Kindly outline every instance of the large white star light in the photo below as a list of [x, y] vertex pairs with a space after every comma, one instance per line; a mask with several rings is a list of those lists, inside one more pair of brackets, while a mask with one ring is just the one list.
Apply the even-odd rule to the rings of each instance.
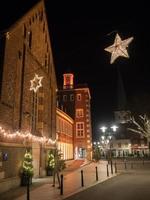
[[128, 49], [126, 49], [133, 39], [133, 37], [127, 38], [129, 39], [121, 40], [121, 39], [118, 33], [117, 32], [115, 39], [114, 44], [104, 49], [106, 51], [111, 53], [111, 57], [110, 64], [111, 64], [120, 56], [124, 57], [129, 58], [129, 56], [127, 50]]
[[44, 77], [39, 77], [36, 73], [33, 79], [34, 80], [30, 80], [31, 83], [30, 90], [32, 90], [36, 93], [41, 86], [42, 88], [42, 83], [41, 82], [43, 78]]

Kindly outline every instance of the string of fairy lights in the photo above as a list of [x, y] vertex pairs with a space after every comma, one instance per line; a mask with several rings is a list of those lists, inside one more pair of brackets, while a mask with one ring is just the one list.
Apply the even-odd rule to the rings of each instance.
[[[36, 136], [31, 133], [27, 131], [26, 132], [20, 131], [12, 132], [8, 130], [7, 132], [1, 125], [0, 127], [0, 138], [3, 138], [5, 142], [6, 141], [14, 141], [18, 140], [22, 142], [23, 144], [28, 143], [37, 142], [44, 145], [52, 145], [56, 144], [56, 140], [52, 140], [51, 138], [48, 138], [44, 136], [38, 137], [40, 136]], [[37, 93], [38, 90], [41, 86], [42, 88], [42, 79], [45, 77], [39, 75], [35, 73], [34, 77], [31, 81], [30, 79], [31, 84], [29, 90], [35, 92], [33, 93]], [[0, 34], [0, 39], [2, 36], [6, 36], [7, 39], [10, 39], [10, 35], [8, 31], [6, 31], [2, 34]]]
[[[5, 139], [14, 140], [18, 139], [23, 141], [24, 142], [38, 142], [44, 144], [55, 144], [57, 140], [53, 140], [44, 136], [40, 137], [33, 135], [29, 132], [18, 132], [20, 131], [13, 132], [11, 133], [0, 126], [0, 137], [4, 138]], [[115, 39], [114, 44], [104, 49], [106, 51], [110, 53], [111, 53], [111, 57], [110, 64], [111, 64], [120, 56], [128, 58], [129, 56], [126, 48], [127, 48], [129, 44], [133, 39], [133, 37], [131, 37], [125, 40], [121, 40], [120, 36], [117, 33]], [[30, 86], [30, 90], [33, 90], [35, 94], [41, 86], [42, 88], [42, 82], [43, 76], [39, 77], [36, 73], [34, 77], [31, 81], [30, 79], [31, 84]], [[5, 31], [6, 38], [9, 39], [10, 37], [8, 30], [6, 33]]]
[[11, 141], [18, 139], [23, 141], [24, 142], [38, 142], [45, 145], [52, 145], [56, 144], [56, 140], [52, 140], [51, 138], [48, 138], [44, 136], [39, 137], [39, 136], [32, 135], [31, 133], [26, 131], [27, 132], [20, 131], [22, 132], [17, 131], [15, 132], [11, 132], [7, 131], [3, 128], [0, 125], [0, 137], [4, 138], [4, 139], [6, 142], [8, 138], [8, 140], [13, 140]]

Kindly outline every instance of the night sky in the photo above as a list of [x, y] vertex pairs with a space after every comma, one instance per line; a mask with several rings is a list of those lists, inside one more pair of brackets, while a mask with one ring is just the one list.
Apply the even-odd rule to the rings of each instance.
[[[96, 135], [100, 126], [104, 123], [113, 122], [113, 112], [116, 108], [118, 95], [117, 88], [117, 67], [120, 69], [127, 101], [132, 102], [133, 99], [143, 96], [150, 96], [150, 63], [149, 59], [150, 49], [150, 23], [150, 16], [147, 5], [143, 3], [131, 5], [131, 3], [126, 1], [121, 2], [113, 1], [114, 4], [107, 1], [99, 1], [100, 5], [90, 2], [85, 4], [71, 1], [69, 3], [62, 1], [56, 1], [52, 3], [50, 0], [46, 0], [46, 4], [49, 26], [49, 30], [52, 43], [53, 54], [57, 77], [58, 85], [62, 85], [62, 74], [66, 72], [72, 72], [75, 76], [75, 84], [87, 83], [90, 89], [91, 93], [92, 121], [93, 131]], [[25, 0], [19, 1], [15, 0], [14, 3], [6, 1], [0, 8], [0, 28], [13, 22], [26, 10], [37, 1], [30, 1]], [[114, 39], [117, 31], [123, 40], [133, 36], [134, 40], [129, 44], [128, 51], [130, 58], [128, 59], [119, 57], [114, 64], [110, 65], [110, 54], [103, 49], [113, 44]], [[13, 9], [9, 13], [7, 5]], [[137, 99], [137, 107], [140, 107], [139, 101]]]

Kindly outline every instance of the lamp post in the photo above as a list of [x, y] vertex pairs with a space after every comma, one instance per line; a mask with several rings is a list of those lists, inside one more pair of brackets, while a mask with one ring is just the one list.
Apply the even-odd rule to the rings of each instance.
[[98, 140], [97, 142], [93, 142], [93, 158], [97, 163], [100, 159], [101, 157], [100, 146], [101, 148], [100, 143]]
[[118, 127], [115, 125], [114, 125], [110, 127], [103, 126], [100, 128], [103, 134], [101, 136], [101, 140], [100, 140], [102, 145], [103, 145], [106, 152], [105, 152], [106, 154], [106, 158], [107, 156], [108, 161], [112, 159], [112, 138], [114, 131], [115, 133]]

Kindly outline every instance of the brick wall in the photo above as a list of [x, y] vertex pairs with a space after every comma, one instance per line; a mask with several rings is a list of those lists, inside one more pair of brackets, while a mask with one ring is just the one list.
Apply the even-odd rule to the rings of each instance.
[[[11, 26], [6, 35], [4, 58], [3, 66], [2, 83], [0, 102], [0, 126], [4, 127], [7, 130], [11, 130], [32, 131], [33, 134], [40, 136], [45, 136], [54, 139], [56, 138], [56, 79], [51, 46], [44, 4], [42, 0], [32, 9], [12, 26]], [[21, 164], [24, 152], [24, 148], [19, 148], [16, 139], [16, 146], [9, 145], [0, 147], [1, 150], [8, 152], [8, 160], [2, 163], [1, 172], [2, 177], [4, 172], [4, 178], [15, 177], [19, 172], [20, 164]], [[30, 90], [31, 81], [34, 77], [36, 73], [39, 77], [43, 77], [42, 82], [42, 86], [36, 94]], [[33, 120], [35, 123], [35, 130], [33, 131]], [[44, 163], [40, 167], [45, 168]], [[9, 141], [2, 141], [5, 143], [9, 143]], [[42, 97], [42, 105], [40, 102]], [[36, 103], [34, 100], [36, 97]], [[40, 161], [39, 157], [37, 160]]]

